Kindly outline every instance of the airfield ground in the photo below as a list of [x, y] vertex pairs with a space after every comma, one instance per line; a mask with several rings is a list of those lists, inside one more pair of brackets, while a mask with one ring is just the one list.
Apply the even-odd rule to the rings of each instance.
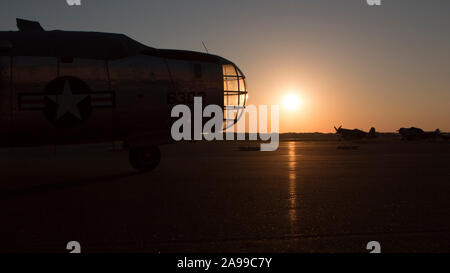
[[83, 252], [328, 252], [367, 252], [366, 245], [369, 241], [380, 241], [383, 252], [450, 252], [450, 143], [391, 142], [356, 143], [358, 149], [337, 149], [342, 143], [330, 141], [316, 142], [284, 141], [277, 152], [239, 151], [238, 147], [246, 144], [236, 142], [180, 144], [162, 147], [162, 163], [154, 172], [139, 174], [130, 167], [126, 150], [112, 150], [110, 145], [1, 149], [0, 154], [1, 175], [0, 192], [0, 252], [67, 252], [66, 245], [69, 241], [80, 241]]

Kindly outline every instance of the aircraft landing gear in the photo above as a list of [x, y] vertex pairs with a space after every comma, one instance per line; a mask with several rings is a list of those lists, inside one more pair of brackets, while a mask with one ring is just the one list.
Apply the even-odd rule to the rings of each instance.
[[137, 170], [141, 172], [146, 172], [150, 171], [154, 169], [159, 165], [161, 157], [160, 151], [158, 146], [150, 146], [152, 147], [131, 148], [129, 152], [129, 159], [132, 166]]

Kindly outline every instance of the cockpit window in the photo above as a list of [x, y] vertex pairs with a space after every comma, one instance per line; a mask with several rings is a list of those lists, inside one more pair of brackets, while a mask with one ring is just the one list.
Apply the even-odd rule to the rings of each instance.
[[245, 107], [248, 93], [247, 89], [247, 85], [245, 77], [241, 71], [237, 67], [232, 64], [224, 64], [223, 67], [224, 94], [224, 127], [225, 129], [230, 127], [236, 123], [242, 115]]

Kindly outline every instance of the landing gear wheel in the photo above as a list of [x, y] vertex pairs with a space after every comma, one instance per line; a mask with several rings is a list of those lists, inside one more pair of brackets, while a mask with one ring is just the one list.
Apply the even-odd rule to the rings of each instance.
[[131, 148], [129, 152], [129, 159], [132, 166], [137, 170], [141, 172], [146, 172], [150, 171], [154, 169], [159, 165], [161, 157], [159, 147], [155, 146], [150, 147], [140, 148]]

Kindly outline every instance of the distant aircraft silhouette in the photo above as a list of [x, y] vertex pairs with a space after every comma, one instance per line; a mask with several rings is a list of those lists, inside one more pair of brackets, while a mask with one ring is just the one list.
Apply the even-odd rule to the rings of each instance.
[[335, 131], [336, 129], [336, 134], [341, 136], [344, 140], [350, 140], [368, 138], [373, 138], [377, 137], [376, 131], [374, 127], [371, 128], [369, 132], [365, 132], [361, 130], [357, 129], [348, 129], [342, 128], [342, 125], [338, 128], [334, 127]]
[[449, 139], [449, 136], [448, 136], [444, 134], [438, 129], [434, 130], [436, 131], [425, 132], [423, 129], [414, 127], [409, 127], [411, 128], [400, 128], [398, 131], [401, 136], [402, 136], [402, 140], [409, 140], [407, 141], [416, 140], [420, 140], [433, 139], [435, 140], [439, 138], [447, 140]]

